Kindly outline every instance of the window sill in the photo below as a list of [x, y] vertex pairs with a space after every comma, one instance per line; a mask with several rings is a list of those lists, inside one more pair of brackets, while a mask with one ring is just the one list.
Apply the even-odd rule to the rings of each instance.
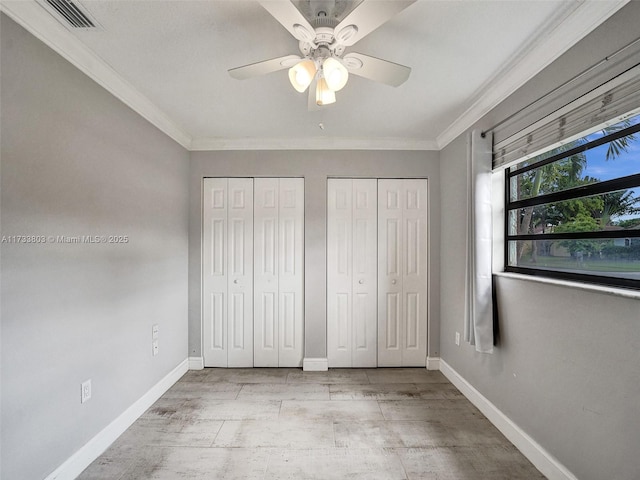
[[612, 287], [608, 286], [549, 278], [518, 273], [506, 272], [497, 272], [493, 274], [498, 277], [508, 278], [512, 279], [553, 285], [591, 292], [595, 292], [615, 296], [640, 300], [640, 291], [629, 289]]

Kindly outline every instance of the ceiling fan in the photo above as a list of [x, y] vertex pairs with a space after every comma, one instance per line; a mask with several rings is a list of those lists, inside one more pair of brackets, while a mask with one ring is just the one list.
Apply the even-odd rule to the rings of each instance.
[[293, 0], [299, 5], [300, 9], [289, 0], [259, 0], [260, 4], [298, 40], [301, 55], [288, 55], [235, 68], [229, 70], [229, 74], [235, 79], [245, 79], [289, 68], [289, 80], [298, 93], [309, 89], [309, 110], [334, 103], [336, 99], [335, 94], [347, 84], [349, 73], [392, 86], [399, 86], [408, 79], [412, 68], [356, 52], [345, 53], [345, 50], [417, 0]]

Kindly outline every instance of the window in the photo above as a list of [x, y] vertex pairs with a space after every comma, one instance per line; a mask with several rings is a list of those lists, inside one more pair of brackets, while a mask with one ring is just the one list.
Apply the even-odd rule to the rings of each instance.
[[507, 271], [640, 289], [640, 114], [601, 129], [506, 169], [505, 265]]

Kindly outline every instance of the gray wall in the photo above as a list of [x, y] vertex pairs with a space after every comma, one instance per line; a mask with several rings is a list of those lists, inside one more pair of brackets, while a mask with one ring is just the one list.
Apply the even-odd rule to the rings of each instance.
[[326, 190], [328, 177], [395, 177], [399, 178], [422, 177], [428, 178], [429, 197], [430, 287], [429, 313], [431, 328], [428, 339], [430, 356], [439, 356], [439, 326], [440, 216], [439, 153], [430, 151], [413, 152], [379, 151], [245, 151], [241, 152], [193, 152], [191, 156], [189, 279], [190, 294], [189, 311], [189, 351], [191, 356], [201, 356], [201, 201], [202, 181], [203, 177], [222, 177], [299, 176], [305, 179], [305, 358], [326, 358]]
[[[188, 153], [4, 15], [1, 24], [2, 235], [129, 235], [127, 244], [1, 244], [2, 320], [2, 478], [8, 480], [40, 479], [48, 475], [187, 357]], [[160, 329], [160, 354], [151, 356], [151, 326], [156, 322]], [[80, 384], [91, 378], [94, 398], [80, 405]]]
[[[527, 279], [500, 277], [497, 282], [498, 307], [500, 318], [500, 342], [493, 355], [477, 354], [472, 347], [463, 343], [458, 348], [454, 343], [455, 331], [463, 332], [463, 299], [460, 288], [464, 281], [464, 260], [459, 252], [464, 251], [465, 205], [460, 200], [466, 185], [466, 143], [464, 134], [441, 151], [441, 184], [448, 187], [442, 189], [441, 357], [513, 421], [581, 480], [600, 480], [606, 478], [628, 480], [640, 478], [638, 447], [640, 443], [640, 383], [640, 299], [625, 298], [611, 294], [534, 282]], [[525, 104], [610, 54], [637, 37], [640, 20], [640, 1], [631, 3], [478, 123], [475, 128], [487, 128]]]
[[[493, 356], [476, 354], [469, 345], [454, 346], [453, 338], [463, 325], [461, 287], [464, 283], [464, 250], [466, 149], [463, 135], [440, 152], [296, 152], [186, 152], [3, 15], [1, 29], [2, 235], [129, 235], [127, 245], [1, 244], [2, 479], [44, 478], [189, 355], [201, 355], [200, 292], [201, 184], [205, 176], [305, 176], [306, 357], [326, 356], [325, 281], [326, 179], [330, 176], [379, 177], [428, 177], [430, 198], [430, 356], [438, 355], [582, 480], [638, 478], [636, 451], [640, 443], [638, 367], [640, 360], [639, 300], [503, 277], [498, 280], [501, 342]], [[636, 37], [640, 2], [632, 2], [615, 17], [475, 125], [484, 129]], [[160, 324], [160, 356], [150, 356], [151, 324]], [[80, 383], [90, 377], [93, 382], [93, 400], [80, 406]]]

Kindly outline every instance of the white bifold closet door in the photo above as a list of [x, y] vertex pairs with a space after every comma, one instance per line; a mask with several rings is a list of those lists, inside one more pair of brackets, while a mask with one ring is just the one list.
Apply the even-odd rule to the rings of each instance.
[[204, 183], [203, 223], [203, 354], [205, 367], [253, 367], [253, 178], [205, 178]]
[[327, 303], [328, 357], [329, 367], [377, 367], [377, 328], [376, 324], [377, 298], [377, 181], [373, 179], [328, 179], [327, 268]]
[[304, 337], [303, 328], [303, 299], [304, 281], [303, 270], [304, 180], [300, 178], [255, 178], [254, 230], [254, 367], [302, 367]]
[[386, 367], [399, 366], [425, 366], [427, 349], [427, 187], [427, 181], [418, 179], [381, 179], [378, 183], [378, 366]]

